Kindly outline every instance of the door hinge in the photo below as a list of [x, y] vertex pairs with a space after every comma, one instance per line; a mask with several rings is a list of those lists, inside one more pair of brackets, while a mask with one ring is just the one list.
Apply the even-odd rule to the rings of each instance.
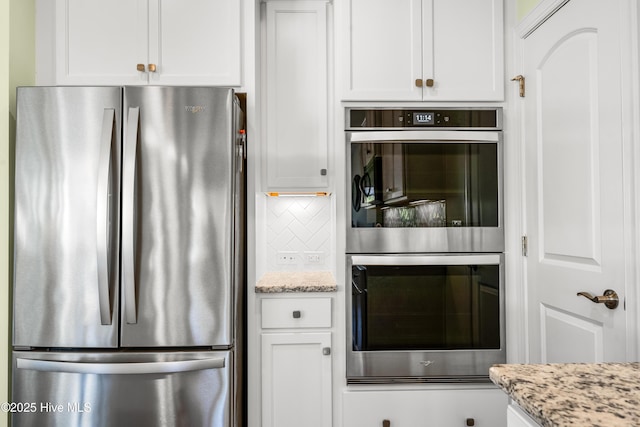
[[524, 234], [521, 238], [522, 254], [522, 256], [528, 256], [528, 237], [525, 235]]
[[511, 79], [511, 81], [518, 81], [519, 83], [519, 96], [521, 97], [525, 97], [525, 77], [521, 75], [518, 75]]

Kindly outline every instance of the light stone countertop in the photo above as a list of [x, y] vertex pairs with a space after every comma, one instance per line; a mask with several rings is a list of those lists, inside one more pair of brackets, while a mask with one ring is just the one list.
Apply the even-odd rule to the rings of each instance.
[[490, 368], [490, 379], [500, 387], [526, 412], [543, 427], [623, 427], [640, 426], [640, 363], [601, 363], [597, 364], [539, 364], [521, 365], [513, 364], [495, 365]]
[[336, 282], [333, 276], [330, 272], [315, 271], [311, 272], [268, 272], [259, 280], [255, 288], [255, 293], [278, 293], [301, 292], [336, 292], [337, 288]]

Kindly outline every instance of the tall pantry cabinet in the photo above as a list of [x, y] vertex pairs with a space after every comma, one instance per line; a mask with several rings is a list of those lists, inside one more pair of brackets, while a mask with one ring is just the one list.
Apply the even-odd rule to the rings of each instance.
[[[330, 183], [329, 143], [330, 139], [329, 108], [330, 91], [329, 64], [330, 53], [329, 29], [332, 4], [330, 0], [263, 0], [261, 7], [263, 44], [261, 60], [262, 81], [264, 85], [261, 115], [263, 119], [263, 179], [260, 185], [261, 191], [284, 193], [311, 193], [328, 191]], [[256, 294], [256, 303], [258, 307], [256, 327], [260, 341], [259, 378], [250, 378], [249, 383], [260, 384], [259, 409], [259, 427], [331, 427], [333, 418], [332, 367], [333, 298], [322, 294], [297, 292], [286, 294]], [[258, 412], [257, 408], [250, 408], [250, 412]]]

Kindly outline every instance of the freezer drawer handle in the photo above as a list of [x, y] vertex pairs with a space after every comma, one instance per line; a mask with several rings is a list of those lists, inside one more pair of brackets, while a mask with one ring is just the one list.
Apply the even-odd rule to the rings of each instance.
[[17, 358], [17, 368], [20, 369], [50, 372], [59, 372], [89, 374], [134, 375], [180, 373], [185, 372], [224, 368], [225, 364], [225, 358], [215, 358], [196, 360], [162, 362], [124, 363], [95, 363], [73, 362]]
[[111, 233], [109, 216], [111, 209], [109, 202], [111, 196], [109, 185], [111, 173], [111, 159], [114, 129], [115, 109], [108, 108], [104, 110], [100, 145], [100, 159], [98, 176], [97, 199], [97, 215], [96, 219], [97, 231], [98, 294], [101, 325], [111, 325], [111, 308], [109, 292], [110, 288], [109, 267], [110, 263], [109, 244]]
[[135, 232], [134, 228], [135, 220], [135, 180], [136, 158], [139, 121], [139, 107], [130, 107], [128, 114], [128, 121], [124, 144], [123, 167], [122, 212], [122, 261], [124, 300], [124, 307], [126, 323], [131, 324], [137, 324], [136, 297], [135, 274]]

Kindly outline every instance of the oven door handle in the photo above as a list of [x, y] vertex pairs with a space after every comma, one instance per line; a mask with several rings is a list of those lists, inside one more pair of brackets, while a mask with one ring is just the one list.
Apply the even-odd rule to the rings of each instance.
[[500, 132], [490, 131], [423, 131], [386, 131], [364, 132], [350, 132], [350, 142], [373, 142], [377, 141], [386, 142], [391, 142], [432, 141], [446, 142], [447, 141], [465, 141], [463, 142], [494, 143], [500, 141]]
[[359, 288], [355, 282], [356, 281], [352, 281], [352, 291], [355, 291], [355, 293], [352, 292], [353, 295], [361, 295], [365, 292]]
[[490, 265], [501, 264], [501, 254], [471, 254], [469, 255], [419, 255], [415, 256], [407, 255], [355, 255], [351, 257], [352, 265], [365, 265], [369, 266], [373, 265], [382, 266], [388, 265], [395, 266], [404, 265], [409, 266], [414, 265]]

